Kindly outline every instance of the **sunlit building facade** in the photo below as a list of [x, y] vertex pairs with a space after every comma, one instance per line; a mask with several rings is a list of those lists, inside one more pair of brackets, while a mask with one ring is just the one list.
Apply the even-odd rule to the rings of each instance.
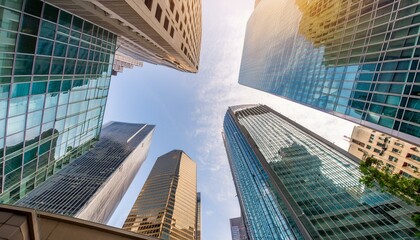
[[414, 145], [383, 133], [361, 126], [356, 126], [353, 130], [350, 141], [348, 152], [360, 159], [363, 160], [369, 157], [373, 157], [378, 160], [382, 161], [382, 166], [388, 171], [393, 174], [400, 174], [405, 177], [409, 177], [420, 178], [419, 167], [420, 169], [420, 146]]
[[312, 1], [299, 0], [293, 1], [261, 0], [258, 4], [248, 22], [239, 79], [239, 83], [244, 85], [280, 96], [287, 99], [346, 119], [413, 143], [420, 143], [420, 81], [419, 64], [420, 50], [419, 46], [420, 2], [415, 0], [401, 1], [397, 0], [383, 1], [379, 0], [359, 1], [344, 0], [340, 1], [329, 0], [325, 1], [318, 0]]
[[112, 69], [112, 62], [117, 40], [116, 35], [96, 25], [46, 3], [34, 0], [9, 0], [0, 2], [0, 155], [1, 163], [0, 186], [0, 203], [12, 203], [19, 199], [69, 163], [89, 150], [92, 145], [98, 140], [101, 129]]
[[117, 55], [120, 53], [138, 60], [160, 65], [164, 65], [181, 71], [192, 72], [197, 72], [199, 64], [201, 45], [201, 33], [202, 29], [201, 10], [201, 0], [143, 0], [139, 1], [135, 0], [93, 0], [89, 1], [81, 0], [46, 0], [51, 3], [85, 19], [95, 23], [118, 35], [117, 50]]
[[115, 210], [147, 156], [155, 127], [154, 125], [138, 124], [118, 122], [111, 122], [102, 129], [100, 140], [86, 153], [69, 164], [62, 170], [48, 179], [41, 185], [20, 200], [16, 202], [16, 205], [32, 208], [43, 211], [66, 215], [99, 223], [106, 224]]
[[197, 198], [196, 183], [196, 163], [187, 155], [181, 150], [174, 150], [163, 155], [158, 158], [126, 220], [123, 226], [123, 229], [158, 238], [163, 239], [193, 240], [199, 238], [196, 232], [201, 230], [195, 228], [199, 223], [197, 211], [202, 207], [197, 208], [197, 199], [201, 199]]
[[358, 160], [343, 150], [264, 105], [244, 105], [229, 108], [224, 121], [224, 141], [244, 220], [250, 239], [411, 239], [415, 237], [416, 227], [410, 218], [412, 214], [419, 211], [418, 207], [409, 206], [401, 200], [377, 189], [367, 189], [359, 181], [361, 175], [358, 169], [359, 165]]

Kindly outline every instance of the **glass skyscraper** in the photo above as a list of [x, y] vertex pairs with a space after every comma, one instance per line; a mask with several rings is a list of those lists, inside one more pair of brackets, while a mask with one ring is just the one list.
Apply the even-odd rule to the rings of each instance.
[[201, 210], [201, 198], [196, 189], [197, 180], [196, 171], [196, 163], [187, 155], [181, 150], [172, 150], [158, 158], [124, 224], [123, 229], [158, 238], [163, 239], [192, 240], [201, 239], [200, 234], [201, 230], [200, 213], [195, 212]]
[[154, 125], [138, 124], [118, 122], [111, 122], [102, 129], [100, 140], [86, 153], [69, 164], [62, 170], [48, 179], [42, 184], [26, 196], [15, 203], [18, 205], [43, 211], [67, 215], [99, 223], [106, 224], [110, 218], [147, 156], [155, 127]]
[[414, 239], [417, 230], [410, 218], [413, 213], [420, 211], [418, 207], [409, 206], [401, 200], [377, 189], [368, 189], [359, 182], [360, 176], [358, 160], [343, 150], [264, 105], [244, 105], [229, 108], [224, 120], [224, 141], [244, 220], [250, 239]]
[[420, 144], [420, 74], [419, 70], [420, 46], [420, 2], [416, 0], [373, 0], [363, 1], [341, 0], [313, 1], [299, 0], [262, 0], [256, 2], [256, 7], [248, 22], [239, 79], [239, 83], [256, 89], [262, 90], [380, 131], [416, 144]]
[[112, 69], [113, 54], [116, 48], [116, 35], [94, 24], [39, 0], [9, 0], [0, 2], [0, 160], [0, 203], [13, 203], [70, 162], [83, 154], [98, 140], [101, 129]]

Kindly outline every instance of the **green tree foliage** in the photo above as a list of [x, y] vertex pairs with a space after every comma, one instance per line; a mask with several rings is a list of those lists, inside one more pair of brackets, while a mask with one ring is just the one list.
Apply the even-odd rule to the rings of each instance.
[[[370, 188], [374, 186], [379, 186], [382, 191], [388, 192], [400, 198], [409, 204], [420, 206], [420, 179], [414, 178], [406, 178], [398, 174], [391, 174], [388, 168], [383, 166], [383, 162], [372, 157], [369, 157], [360, 163], [360, 170], [362, 174], [360, 181], [362, 183], [366, 186]], [[420, 228], [420, 213], [414, 213], [411, 217], [417, 228]], [[418, 232], [416, 237], [420, 237], [420, 232]]]

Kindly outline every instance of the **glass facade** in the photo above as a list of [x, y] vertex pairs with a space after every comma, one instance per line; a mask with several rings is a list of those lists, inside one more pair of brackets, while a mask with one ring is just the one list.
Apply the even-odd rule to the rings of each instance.
[[124, 123], [120, 122], [112, 122], [102, 129], [100, 140], [95, 144], [94, 148], [89, 151], [66, 166], [63, 170], [51, 177], [38, 187], [15, 203], [18, 205], [39, 210], [72, 216], [99, 223], [106, 224], [109, 219], [147, 156], [155, 126], [153, 125]]
[[[415, 239], [416, 227], [410, 218], [413, 213], [420, 211], [418, 207], [409, 206], [401, 200], [377, 189], [367, 189], [359, 181], [361, 175], [355, 158], [313, 133], [263, 105], [231, 107], [226, 115], [224, 125], [226, 147], [246, 226], [251, 239], [284, 239], [281, 235], [270, 232], [274, 229], [293, 239]], [[283, 219], [282, 225], [272, 219]], [[269, 228], [267, 224], [277, 224]]]
[[13, 203], [71, 161], [86, 152], [98, 138], [102, 124], [112, 68], [113, 54], [117, 36], [93, 24], [38, 0], [2, 0], [0, 4], [0, 155], [1, 161], [0, 166], [1, 176], [0, 202]]
[[248, 22], [239, 79], [239, 83], [315, 108], [392, 135], [417, 144], [420, 142], [420, 74], [419, 70], [420, 46], [419, 32], [420, 28], [420, 2], [416, 0], [378, 0], [358, 1], [346, 0], [338, 1], [330, 0], [326, 1], [316, 0], [312, 1], [296, 0], [279, 1], [275, 0], [264, 0], [259, 2]]
[[181, 150], [174, 150], [158, 158], [124, 224], [123, 229], [162, 239], [194, 240], [201, 237], [196, 235], [197, 217], [200, 215], [195, 212], [201, 208], [197, 208], [196, 175], [196, 163], [191, 159]]

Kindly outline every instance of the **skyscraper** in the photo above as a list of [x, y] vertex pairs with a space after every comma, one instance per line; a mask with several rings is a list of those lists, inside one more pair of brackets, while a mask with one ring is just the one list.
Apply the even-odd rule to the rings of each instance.
[[287, 99], [340, 117], [416, 144], [420, 143], [420, 81], [419, 64], [420, 50], [419, 46], [420, 1], [379, 0], [359, 1], [345, 1], [260, 0], [248, 22], [238, 83], [277, 95]]
[[0, 131], [0, 155], [2, 171], [0, 175], [0, 202], [12, 203], [26, 194], [66, 165], [87, 151], [98, 139], [101, 129], [110, 82], [112, 67], [113, 55], [116, 48], [117, 35], [96, 25], [46, 3], [35, 0], [10, 0], [0, 2]]
[[348, 152], [360, 159], [364, 159], [368, 157], [373, 157], [381, 161], [382, 161], [383, 167], [386, 167], [390, 173], [397, 174], [401, 174], [402, 176], [420, 178], [420, 175], [418, 171], [420, 167], [420, 147], [406, 142], [388, 135], [362, 126], [355, 126], [350, 139], [350, 144]]
[[106, 224], [128, 188], [144, 160], [146, 159], [154, 130], [154, 125], [124, 123], [118, 122], [111, 122], [103, 128], [100, 139], [96, 145], [89, 151], [72, 162], [63, 169], [16, 203], [18, 205], [44, 211], [67, 215], [99, 223]]
[[197, 239], [196, 235], [197, 229], [197, 215], [196, 168], [196, 163], [181, 150], [173, 150], [163, 155], [158, 158], [124, 224], [123, 229], [163, 239], [173, 239], [186, 240]]
[[230, 224], [231, 230], [232, 240], [248, 240], [248, 238], [244, 222], [242, 217], [236, 217], [238, 218], [234, 218], [230, 219]]
[[417, 230], [414, 224], [410, 219], [410, 215], [420, 210], [418, 207], [409, 206], [401, 200], [377, 189], [368, 189], [358, 181], [361, 175], [358, 169], [358, 160], [343, 150], [264, 105], [244, 105], [229, 108], [224, 121], [224, 141], [246, 227], [251, 239], [413, 239]]
[[169, 0], [93, 0], [89, 1], [81, 0], [47, 0], [47, 1], [72, 13], [97, 24], [118, 35], [117, 47], [119, 52], [135, 59], [155, 64], [163, 65], [187, 72], [197, 72], [199, 63], [201, 44], [201, 30], [202, 26], [201, 17], [201, 0], [183, 0], [179, 1]]

